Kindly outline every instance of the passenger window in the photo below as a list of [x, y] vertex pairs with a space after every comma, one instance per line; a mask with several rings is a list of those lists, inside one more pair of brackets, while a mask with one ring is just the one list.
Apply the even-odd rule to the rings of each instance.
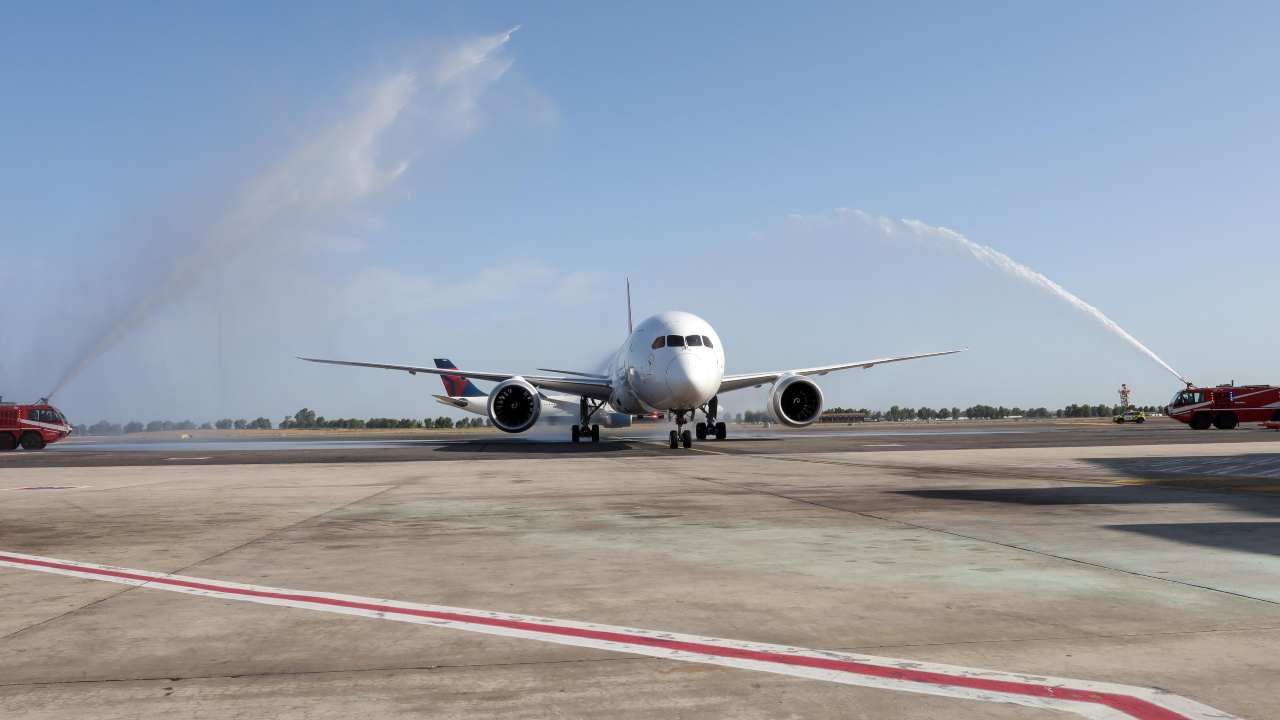
[[658, 349], [664, 347], [666, 339], [665, 336], [659, 336], [652, 342], [651, 349]]
[[711, 340], [708, 336], [702, 336], [702, 341], [705, 346], [709, 348], [715, 348]]
[[700, 336], [696, 335], [691, 335], [686, 337], [686, 341], [687, 345], [691, 347], [698, 346], [702, 346], [702, 341]]
[[685, 346], [685, 341], [683, 337], [678, 335], [671, 335], [666, 337], [668, 347], [681, 347]]

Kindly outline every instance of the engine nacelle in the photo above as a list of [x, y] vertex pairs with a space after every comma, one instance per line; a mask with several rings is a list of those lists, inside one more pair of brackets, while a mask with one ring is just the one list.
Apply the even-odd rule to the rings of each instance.
[[768, 412], [775, 421], [787, 426], [795, 428], [804, 427], [813, 423], [818, 419], [823, 407], [823, 395], [817, 384], [807, 378], [796, 375], [789, 375], [781, 378], [774, 384], [768, 399]]
[[626, 413], [608, 412], [597, 413], [598, 423], [607, 428], [627, 428], [632, 426], [632, 416]]
[[517, 433], [526, 431], [536, 423], [541, 411], [542, 401], [537, 389], [522, 378], [516, 377], [499, 383], [489, 395], [488, 406], [488, 414], [494, 426], [506, 432]]

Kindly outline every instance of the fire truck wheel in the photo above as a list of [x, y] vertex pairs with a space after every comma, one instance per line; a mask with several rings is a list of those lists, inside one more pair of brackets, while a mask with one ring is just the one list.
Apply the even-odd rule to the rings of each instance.
[[1234, 429], [1238, 424], [1238, 418], [1234, 413], [1225, 412], [1217, 414], [1214, 418], [1213, 423], [1216, 428], [1223, 430], [1227, 430]]
[[1198, 430], [1204, 430], [1209, 428], [1212, 423], [1212, 416], [1208, 413], [1195, 413], [1189, 422], [1189, 426], [1193, 429]]
[[21, 442], [22, 447], [27, 450], [40, 450], [45, 448], [46, 444], [43, 438], [39, 433], [33, 432], [27, 432], [22, 435]]
[[1280, 422], [1280, 410], [1276, 410], [1273, 414], [1272, 419], [1273, 422]]
[[0, 451], [6, 451], [13, 450], [18, 446], [17, 438], [12, 433], [4, 432], [0, 434]]

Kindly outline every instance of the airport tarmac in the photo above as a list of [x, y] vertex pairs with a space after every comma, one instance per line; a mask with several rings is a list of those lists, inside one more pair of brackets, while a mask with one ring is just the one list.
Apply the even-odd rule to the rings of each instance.
[[[538, 427], [527, 433], [512, 436], [493, 429], [454, 431], [191, 431], [185, 440], [177, 432], [109, 437], [70, 438], [39, 452], [0, 452], [0, 468], [143, 465], [194, 462], [212, 464], [401, 462], [406, 461], [579, 456], [668, 456], [667, 424], [644, 425], [623, 429], [601, 431], [602, 443], [570, 445], [566, 426]], [[1226, 443], [1280, 440], [1280, 433], [1247, 425], [1231, 431], [1191, 431], [1185, 424], [1157, 417], [1143, 425], [1118, 425], [1105, 421], [1055, 421], [894, 423], [818, 426], [795, 430], [749, 425], [731, 425], [728, 440], [695, 442], [694, 451], [744, 455], [876, 451], [905, 451], [994, 448]]]
[[55, 446], [45, 453], [8, 453], [0, 465], [0, 718], [650, 717], [819, 718], [1270, 718], [1280, 715], [1280, 492], [1280, 432], [1195, 432], [1171, 423], [1140, 426], [991, 423], [987, 432], [961, 434], [919, 425], [762, 434], [671, 452], [656, 433], [627, 434], [594, 447], [455, 433], [431, 445], [418, 438], [382, 438], [369, 447], [291, 445], [265, 449], [196, 444], [190, 450]]

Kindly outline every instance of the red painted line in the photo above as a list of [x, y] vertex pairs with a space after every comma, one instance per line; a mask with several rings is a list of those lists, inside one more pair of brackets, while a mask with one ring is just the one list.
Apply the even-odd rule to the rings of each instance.
[[283, 600], [515, 629], [546, 634], [639, 645], [700, 654], [822, 669], [883, 678], [1101, 705], [1120, 711], [1138, 720], [1189, 720], [1186, 716], [1133, 696], [1027, 683], [959, 676], [936, 672], [878, 666], [854, 661], [820, 658], [665, 639], [632, 634], [495, 618], [478, 615], [397, 607], [376, 603], [357, 602], [296, 593], [280, 593], [168, 578], [160, 578], [126, 572], [0, 555], [0, 560], [15, 563], [230, 594]]

